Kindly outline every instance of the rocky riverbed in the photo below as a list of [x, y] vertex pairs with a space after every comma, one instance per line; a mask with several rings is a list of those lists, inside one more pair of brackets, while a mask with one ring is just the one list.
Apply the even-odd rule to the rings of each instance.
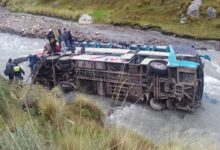
[[10, 12], [6, 9], [1, 7], [0, 10], [0, 32], [4, 32], [16, 34], [23, 36], [32, 37], [45, 38], [47, 33], [50, 29], [54, 29], [55, 31], [59, 28], [63, 28], [65, 27], [72, 30], [74, 37], [89, 40], [94, 40], [110, 42], [120, 42], [144, 44], [155, 44], [160, 45], [175, 44], [192, 45], [198, 49], [202, 49], [204, 50], [209, 49], [213, 49], [220, 50], [220, 41], [210, 40], [197, 40], [182, 38], [178, 37], [174, 35], [163, 35], [158, 31], [151, 29], [146, 30], [136, 29], [129, 27], [122, 27], [110, 25], [93, 24], [89, 25], [80, 25], [76, 22], [59, 19], [50, 17], [40, 16], [22, 13], [18, 13]]

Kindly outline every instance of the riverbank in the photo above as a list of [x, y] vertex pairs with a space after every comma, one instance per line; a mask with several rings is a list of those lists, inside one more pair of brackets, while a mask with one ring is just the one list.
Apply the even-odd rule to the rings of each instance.
[[81, 39], [102, 41], [117, 42], [136, 43], [153, 45], [154, 44], [159, 45], [176, 44], [191, 45], [199, 49], [213, 49], [220, 50], [220, 41], [210, 40], [196, 40], [192, 39], [180, 38], [175, 35], [165, 35], [156, 30], [150, 29], [146, 30], [136, 29], [130, 27], [124, 26], [118, 26], [98, 24], [84, 25], [80, 25], [77, 23], [72, 21], [59, 19], [51, 17], [40, 16], [22, 13], [17, 13], [11, 12], [4, 8], [0, 8], [0, 32], [4, 32], [16, 34], [29, 37], [45, 38], [48, 31], [52, 28], [55, 30], [66, 27], [72, 30], [74, 36]]
[[[74, 20], [77, 21], [82, 14], [86, 13], [92, 16], [95, 23], [121, 25], [135, 27], [147, 29], [154, 27], [164, 33], [169, 34], [175, 34], [182, 37], [190, 37], [196, 39], [216, 39], [220, 40], [220, 34], [219, 30], [220, 24], [220, 18], [218, 14], [220, 11], [220, 0], [203, 0], [200, 9], [200, 16], [195, 18], [188, 19], [186, 23], [180, 23], [181, 18], [187, 17], [187, 10], [192, 0], [183, 0], [179, 1], [167, 0], [135, 0], [131, 1], [123, 0], [118, 1], [106, 0], [107, 1], [99, 0], [92, 1], [62, 0], [51, 1], [41, 0], [2, 0], [3, 5], [7, 5], [10, 9], [16, 12], [23, 12], [40, 15], [49, 16], [70, 20]], [[209, 20], [207, 14], [207, 9], [209, 6], [216, 8], [217, 13], [217, 17], [215, 19]]]

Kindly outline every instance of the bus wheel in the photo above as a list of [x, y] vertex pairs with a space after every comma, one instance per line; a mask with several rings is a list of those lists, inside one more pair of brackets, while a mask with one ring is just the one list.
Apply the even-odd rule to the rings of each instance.
[[159, 75], [166, 75], [168, 71], [167, 62], [162, 60], [154, 60], [149, 63], [149, 67], [150, 73], [156, 74]]

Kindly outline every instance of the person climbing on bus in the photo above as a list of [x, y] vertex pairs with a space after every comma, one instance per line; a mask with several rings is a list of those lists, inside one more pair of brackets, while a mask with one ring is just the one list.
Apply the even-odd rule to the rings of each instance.
[[4, 73], [6, 77], [7, 75], [9, 79], [9, 83], [11, 83], [12, 82], [14, 78], [13, 69], [14, 65], [11, 58], [10, 57], [7, 63], [6, 66]]
[[36, 70], [37, 68], [37, 64], [40, 60], [40, 59], [37, 55], [30, 55], [27, 57], [29, 60], [29, 66], [31, 70], [32, 75]]
[[53, 31], [50, 31], [47, 36], [47, 38], [49, 41], [50, 49], [48, 49], [48, 54], [60, 52], [61, 50], [61, 48], [58, 42], [55, 37], [55, 35]]
[[13, 70], [13, 72], [15, 79], [21, 82], [23, 79], [22, 73], [24, 76], [25, 74], [25, 73], [23, 69], [16, 63], [14, 63]]

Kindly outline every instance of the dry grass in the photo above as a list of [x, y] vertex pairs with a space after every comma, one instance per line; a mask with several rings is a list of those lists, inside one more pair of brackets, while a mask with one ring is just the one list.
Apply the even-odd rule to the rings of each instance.
[[60, 100], [54, 97], [55, 96], [46, 95], [44, 99], [45, 100], [39, 101], [39, 112], [47, 122], [49, 121], [50, 123], [58, 125], [62, 123], [64, 118], [66, 117], [64, 117], [65, 109], [65, 104], [63, 100]]
[[68, 116], [69, 118], [73, 117], [72, 114], [74, 114], [74, 116], [79, 116], [86, 119], [90, 121], [94, 121], [99, 124], [102, 125], [104, 125], [104, 119], [105, 115], [104, 114], [99, 107], [90, 101], [85, 96], [79, 95], [76, 97], [76, 101], [73, 104], [68, 106], [67, 110]]
[[[13, 87], [9, 88], [5, 80], [1, 80], [0, 85], [0, 89], [4, 89], [7, 94], [1, 95], [0, 96], [10, 98], [12, 94], [14, 98], [10, 106], [8, 122], [0, 116], [0, 149], [25, 149], [34, 150], [39, 149], [52, 150], [56, 149], [61, 150], [65, 149], [70, 150], [78, 149], [87, 150], [169, 150], [195, 150], [204, 148], [202, 141], [194, 144], [188, 144], [180, 140], [180, 142], [177, 141], [167, 142], [158, 146], [153, 143], [149, 140], [133, 132], [126, 129], [114, 127], [104, 127], [104, 114], [99, 107], [95, 105], [86, 97], [81, 95], [77, 96], [75, 102], [69, 105], [64, 102], [62, 94], [58, 88], [50, 92], [42, 87], [41, 86], [27, 87], [20, 89], [18, 94]], [[214, 144], [204, 146], [208, 150], [215, 149]]]
[[5, 81], [1, 76], [0, 79], [0, 83], [1, 81], [0, 90], [0, 116], [3, 116], [5, 118], [9, 117], [9, 113], [8, 110], [11, 97], [10, 96], [9, 89], [8, 91], [9, 86], [7, 85], [7, 81]]
[[103, 149], [118, 150], [152, 150], [156, 150], [157, 148], [151, 141], [146, 139], [141, 136], [134, 133], [125, 129], [113, 129], [114, 132], [111, 132], [106, 143], [103, 148]]

